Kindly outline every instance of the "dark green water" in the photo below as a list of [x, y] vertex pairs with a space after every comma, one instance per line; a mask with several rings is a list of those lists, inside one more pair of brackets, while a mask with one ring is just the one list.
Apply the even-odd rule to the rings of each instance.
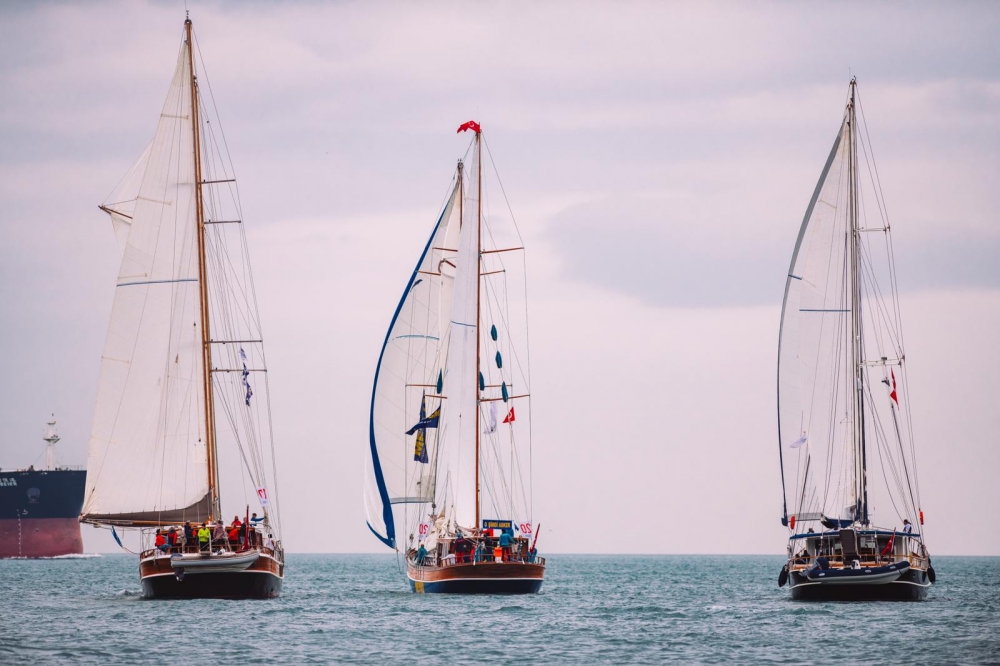
[[864, 663], [883, 664], [1000, 663], [1000, 558], [934, 558], [939, 580], [924, 603], [795, 603], [775, 583], [782, 559], [768, 556], [550, 556], [546, 585], [540, 595], [516, 597], [472, 597], [411, 594], [392, 555], [291, 555], [281, 599], [267, 601], [146, 601], [138, 598], [137, 563], [131, 555], [75, 559], [0, 561], [0, 663], [270, 663], [613, 663], [634, 662], [739, 663]]

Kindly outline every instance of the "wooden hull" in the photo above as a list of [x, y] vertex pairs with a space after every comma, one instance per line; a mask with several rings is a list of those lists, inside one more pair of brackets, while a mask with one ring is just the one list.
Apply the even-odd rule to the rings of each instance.
[[920, 569], [912, 568], [895, 580], [880, 584], [847, 584], [843, 583], [833, 584], [810, 581], [802, 572], [794, 571], [788, 576], [793, 600], [829, 601], [918, 601], [926, 599], [927, 592], [931, 584], [926, 571]]
[[275, 598], [280, 595], [283, 578], [283, 565], [268, 554], [262, 554], [253, 565], [241, 571], [181, 573], [174, 570], [168, 557], [146, 557], [140, 561], [140, 579], [143, 599], [188, 599], [211, 598], [236, 599], [262, 599]]
[[499, 563], [488, 562], [475, 564], [461, 564], [442, 567], [420, 567], [408, 562], [407, 576], [412, 591], [419, 593], [494, 594], [527, 594], [539, 592], [543, 584], [545, 567], [544, 563], [532, 563], [513, 562]]

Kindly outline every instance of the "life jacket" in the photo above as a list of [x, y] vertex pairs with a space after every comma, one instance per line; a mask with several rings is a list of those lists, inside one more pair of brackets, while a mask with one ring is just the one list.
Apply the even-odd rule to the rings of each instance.
[[208, 542], [211, 537], [211, 532], [207, 527], [203, 527], [198, 529], [198, 537], [199, 541], [204, 542]]
[[166, 542], [164, 535], [160, 534], [156, 536], [155, 540], [155, 544], [157, 547], [160, 546], [164, 545]]
[[228, 536], [229, 540], [232, 541], [236, 541], [238, 538], [239, 529], [235, 527], [229, 531]]

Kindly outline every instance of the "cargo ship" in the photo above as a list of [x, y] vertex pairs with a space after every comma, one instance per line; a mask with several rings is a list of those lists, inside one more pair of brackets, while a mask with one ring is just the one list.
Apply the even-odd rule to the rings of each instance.
[[48, 424], [43, 438], [47, 445], [45, 469], [35, 469], [33, 465], [26, 469], [10, 470], [0, 469], [0, 558], [22, 557], [27, 558], [52, 557], [83, 553], [83, 547], [79, 517], [84, 497], [86, 473], [82, 468], [71, 468], [57, 465], [55, 455], [55, 444], [59, 441], [54, 418]]

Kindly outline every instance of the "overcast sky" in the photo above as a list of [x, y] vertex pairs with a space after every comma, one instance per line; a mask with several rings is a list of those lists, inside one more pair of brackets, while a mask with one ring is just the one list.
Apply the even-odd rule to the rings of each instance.
[[[189, 3], [197, 36], [237, 172], [268, 350], [287, 548], [294, 551], [384, 551], [365, 526], [361, 493], [372, 375], [386, 327], [468, 140], [454, 129], [470, 117], [481, 121], [525, 241], [530, 279], [536, 522], [541, 522], [540, 548], [551, 552], [780, 553], [785, 547], [777, 453], [775, 375], [778, 320], [784, 280], [799, 224], [840, 123], [850, 75], [857, 75], [894, 234], [921, 486], [929, 547], [937, 554], [1000, 554], [1000, 530], [983, 530], [1000, 504], [1000, 349], [1000, 6], [993, 3], [732, 3]], [[152, 137], [181, 42], [184, 3], [3, 3], [0, 54], [0, 466], [40, 462], [42, 425], [52, 411], [60, 421], [62, 462], [84, 463], [119, 256], [109, 220], [97, 208]], [[84, 527], [87, 550], [113, 549], [108, 533]]]

